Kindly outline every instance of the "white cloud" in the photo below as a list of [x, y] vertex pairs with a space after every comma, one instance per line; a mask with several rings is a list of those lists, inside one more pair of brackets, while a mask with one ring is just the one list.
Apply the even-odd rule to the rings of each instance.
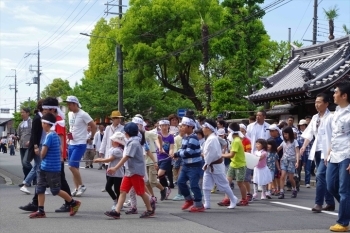
[[35, 12], [31, 10], [29, 6], [17, 6], [11, 10], [11, 14], [12, 14], [14, 19], [18, 19], [32, 25], [54, 25], [60, 19], [54, 16], [51, 16], [40, 13]]
[[4, 1], [0, 1], [0, 9], [2, 9], [6, 8], [6, 5]]

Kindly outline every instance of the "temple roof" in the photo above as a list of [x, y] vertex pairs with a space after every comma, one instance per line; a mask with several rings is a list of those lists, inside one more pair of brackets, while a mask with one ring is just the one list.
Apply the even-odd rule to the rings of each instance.
[[346, 36], [338, 39], [310, 46], [300, 48], [292, 51], [292, 57], [288, 64], [276, 73], [262, 80], [264, 87], [247, 97], [254, 102], [267, 101], [277, 99], [288, 96], [302, 94], [309, 94], [315, 91], [326, 88], [330, 86], [350, 72], [350, 36]]

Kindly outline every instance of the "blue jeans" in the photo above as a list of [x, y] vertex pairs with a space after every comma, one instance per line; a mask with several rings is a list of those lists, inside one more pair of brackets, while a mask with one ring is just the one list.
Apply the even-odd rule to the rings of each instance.
[[189, 188], [187, 184], [187, 181], [189, 181], [191, 190], [193, 192], [194, 196], [194, 200], [195, 206], [200, 207], [203, 205], [202, 202], [202, 195], [201, 190], [199, 186], [199, 183], [201, 176], [202, 171], [202, 167], [198, 166], [199, 167], [190, 167], [185, 164], [182, 167], [181, 171], [178, 178], [178, 185], [180, 193], [184, 196], [186, 200], [192, 200], [192, 199]]
[[324, 163], [324, 159], [322, 159], [318, 162], [320, 163], [316, 163], [317, 168], [316, 181], [316, 191], [315, 204], [322, 206], [324, 203], [324, 199], [325, 201], [327, 203], [325, 204], [334, 206], [335, 204], [335, 202], [333, 196], [328, 192], [327, 187], [326, 174], [327, 168]]
[[307, 159], [306, 159], [304, 168], [305, 174], [305, 184], [310, 184], [311, 174], [311, 167], [312, 161]]
[[21, 158], [22, 168], [24, 175], [24, 179], [25, 179], [31, 170], [32, 169], [32, 165], [28, 160], [28, 148], [20, 148], [20, 154]]
[[338, 218], [337, 223], [343, 226], [348, 226], [350, 221], [350, 174], [348, 170], [346, 170], [350, 164], [350, 159], [346, 159], [339, 163], [328, 163], [327, 168], [327, 187], [328, 191], [332, 194], [339, 203], [339, 207]]
[[34, 158], [34, 165], [31, 170], [28, 174], [23, 183], [24, 184], [27, 186], [29, 186], [34, 179], [36, 179], [37, 175], [38, 170], [39, 172], [41, 161], [41, 159], [39, 155], [35, 155]]
[[14, 145], [11, 145], [9, 146], [10, 150], [10, 155], [15, 155], [15, 152]]

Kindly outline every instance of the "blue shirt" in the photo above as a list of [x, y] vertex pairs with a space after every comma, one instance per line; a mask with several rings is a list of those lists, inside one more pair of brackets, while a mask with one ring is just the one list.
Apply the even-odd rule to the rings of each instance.
[[41, 165], [41, 169], [45, 171], [54, 172], [60, 172], [61, 170], [61, 162], [60, 143], [60, 139], [56, 132], [51, 132], [47, 134], [44, 142], [43, 145], [47, 147], [47, 151], [46, 155], [42, 160]]
[[189, 164], [193, 164], [198, 163], [198, 166], [201, 166], [202, 162], [201, 151], [200, 144], [198, 138], [195, 134], [192, 134], [182, 139], [182, 145], [178, 152], [174, 153], [176, 157], [180, 157], [183, 159], [184, 165]]

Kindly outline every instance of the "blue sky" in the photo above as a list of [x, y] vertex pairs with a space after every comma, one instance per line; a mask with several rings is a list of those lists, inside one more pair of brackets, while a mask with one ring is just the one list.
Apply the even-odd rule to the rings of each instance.
[[[89, 38], [78, 34], [82, 32], [90, 32], [98, 19], [102, 17], [111, 18], [104, 14], [106, 0], [4, 0], [0, 0], [0, 108], [14, 108], [14, 91], [9, 91], [9, 85], [14, 83], [14, 78], [6, 77], [15, 73], [10, 69], [17, 69], [18, 91], [18, 104], [29, 97], [35, 100], [37, 85], [27, 85], [36, 74], [29, 71], [29, 65], [35, 66], [37, 61], [36, 55], [30, 55], [24, 59], [25, 53], [36, 53], [38, 41], [41, 49], [41, 90], [55, 78], [59, 77], [70, 80], [71, 85], [82, 79], [82, 70], [88, 66], [88, 52], [86, 48]], [[307, 28], [313, 16], [313, 0], [292, 0], [292, 1], [266, 14], [263, 20], [266, 29], [272, 40], [287, 40], [289, 26], [292, 30], [292, 40], [312, 39], [312, 24]], [[335, 5], [339, 7], [339, 17], [335, 22], [335, 35], [339, 37], [344, 35], [341, 25], [346, 24], [350, 29], [350, 0], [319, 0], [319, 35], [318, 40], [326, 41], [328, 23], [325, 18], [322, 8], [328, 8]], [[276, 0], [265, 0], [263, 7]], [[128, 0], [123, 0], [123, 4], [128, 5]], [[311, 42], [303, 42], [306, 46]]]

